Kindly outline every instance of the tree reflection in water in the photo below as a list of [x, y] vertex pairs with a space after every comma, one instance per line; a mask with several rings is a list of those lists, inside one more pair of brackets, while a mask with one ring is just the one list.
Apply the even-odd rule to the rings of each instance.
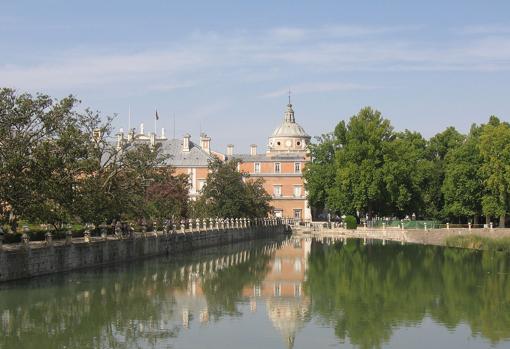
[[340, 242], [330, 245], [315, 242], [310, 256], [306, 292], [312, 295], [313, 313], [334, 327], [336, 336], [342, 340], [347, 339], [361, 348], [378, 348], [390, 339], [395, 329], [420, 324], [426, 316], [452, 330], [462, 323], [468, 323], [474, 336], [481, 335], [494, 343], [510, 339], [510, 257], [504, 254], [438, 247], [412, 245], [402, 246], [394, 244], [384, 246], [379, 243], [364, 245], [359, 241], [350, 240], [345, 244]]
[[171, 346], [185, 328], [212, 325], [227, 316], [243, 319], [243, 311], [257, 312], [259, 308], [265, 310], [261, 314], [282, 337], [287, 348], [293, 346], [300, 331], [308, 325], [317, 327], [317, 322], [332, 328], [339, 341], [348, 341], [358, 348], [378, 348], [391, 339], [397, 329], [420, 325], [427, 318], [453, 331], [461, 324], [468, 324], [474, 336], [481, 336], [494, 344], [510, 339], [510, 258], [504, 254], [425, 246], [370, 243], [366, 245], [353, 239], [346, 243], [331, 241], [327, 243], [295, 238], [283, 241], [254, 243], [200, 252], [180, 260], [161, 258], [135, 263], [127, 267], [118, 267], [46, 277], [3, 285], [0, 290], [0, 348], [147, 348]]
[[209, 314], [218, 320], [224, 314], [237, 313], [236, 307], [242, 296], [242, 289], [246, 284], [258, 283], [266, 271], [270, 250], [267, 246], [277, 247], [276, 243], [260, 246], [259, 242], [258, 247], [251, 244], [221, 249], [222, 254], [215, 253], [202, 256], [195, 255], [177, 262], [164, 258], [137, 263], [127, 267], [117, 267], [100, 270], [73, 273], [62, 276], [52, 276], [5, 284], [0, 291], [0, 348], [152, 348], [167, 342], [172, 338], [196, 316], [202, 322], [209, 322]]

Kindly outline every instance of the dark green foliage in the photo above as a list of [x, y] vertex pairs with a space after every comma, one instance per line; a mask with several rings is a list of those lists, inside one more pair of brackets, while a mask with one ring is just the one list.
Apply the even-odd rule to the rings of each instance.
[[470, 221], [477, 223], [480, 216], [485, 215], [487, 219], [495, 216], [500, 218], [500, 226], [504, 226], [506, 216], [510, 209], [510, 125], [492, 116], [486, 125], [473, 125], [469, 134], [465, 137], [452, 126], [426, 141], [419, 133], [409, 131], [395, 132], [388, 120], [383, 118], [379, 112], [367, 107], [349, 119], [338, 123], [333, 133], [318, 139], [318, 143], [310, 146], [312, 161], [305, 170], [306, 186], [311, 203], [320, 209], [324, 208], [339, 215], [358, 214], [362, 217], [375, 215], [402, 218], [414, 215], [420, 219], [457, 219], [460, 223]]
[[271, 197], [264, 189], [262, 179], [251, 180], [248, 175], [237, 170], [238, 165], [238, 161], [234, 160], [230, 160], [226, 162], [216, 159], [210, 163], [209, 167], [210, 171], [200, 197], [193, 205], [193, 216], [200, 217], [266, 217], [272, 208], [269, 204]]
[[0, 223], [8, 223], [15, 232], [19, 218], [33, 223], [48, 223], [59, 229], [66, 222], [91, 222], [97, 224], [119, 218], [139, 218], [143, 216], [154, 219], [186, 214], [188, 181], [182, 177], [173, 178], [171, 168], [162, 169], [165, 159], [158, 146], [124, 144], [120, 151], [111, 141], [112, 118], [105, 118], [87, 109], [81, 113], [77, 109], [79, 101], [71, 96], [57, 101], [45, 95], [18, 94], [14, 89], [0, 89]]
[[506, 237], [500, 238], [496, 238], [484, 237], [476, 235], [467, 235], [465, 236], [451, 236], [446, 239], [446, 245], [452, 247], [466, 248], [473, 249], [492, 251], [510, 253], [510, 238]]
[[357, 229], [357, 222], [356, 217], [355, 217], [351, 215], [347, 215], [344, 220], [346, 224], [346, 228], [349, 229]]

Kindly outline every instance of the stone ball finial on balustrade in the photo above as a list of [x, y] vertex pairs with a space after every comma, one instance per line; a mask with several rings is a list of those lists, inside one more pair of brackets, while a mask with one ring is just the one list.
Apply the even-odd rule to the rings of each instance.
[[23, 233], [21, 239], [22, 243], [24, 247], [29, 247], [30, 238], [29, 235], [30, 230], [28, 226], [26, 224], [23, 228]]
[[101, 237], [103, 240], [107, 240], [107, 224], [105, 220], [100, 226], [101, 236]]
[[239, 228], [239, 218], [235, 218], [234, 223], [235, 224], [235, 228]]
[[202, 229], [205, 231], [207, 231], [208, 226], [207, 223], [207, 218], [203, 218], [202, 221]]
[[118, 220], [117, 220], [114, 227], [114, 233], [116, 238], [119, 239], [120, 239], [122, 235], [122, 231], [121, 222]]
[[144, 238], [147, 237], [147, 224], [145, 218], [143, 218], [141, 223], [141, 227], [142, 235]]
[[185, 232], [186, 225], [186, 221], [185, 219], [181, 219], [180, 224], [180, 231], [183, 235]]
[[85, 227], [84, 236], [84, 242], [89, 243], [90, 243], [91, 234], [90, 229], [91, 226], [90, 223], [86, 223]]
[[201, 230], [201, 222], [200, 218], [196, 218], [196, 230], [199, 231]]
[[158, 223], [155, 219], [153, 222], [153, 232], [156, 233], [157, 233], [158, 225]]
[[188, 221], [189, 225], [189, 228], [190, 232], [193, 232], [193, 219], [190, 218]]
[[176, 234], [177, 232], [177, 225], [178, 224], [174, 223], [172, 225], [172, 234]]
[[51, 232], [49, 231], [45, 233], [45, 242], [47, 246], [52, 246], [53, 244], [53, 237]]

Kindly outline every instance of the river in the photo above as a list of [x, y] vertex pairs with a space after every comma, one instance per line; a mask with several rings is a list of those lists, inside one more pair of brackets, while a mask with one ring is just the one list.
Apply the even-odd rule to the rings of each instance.
[[290, 238], [285, 240], [259, 241], [198, 251], [184, 255], [154, 258], [125, 265], [86, 270], [7, 283], [0, 285], [0, 348], [307, 348], [510, 348], [510, 257], [503, 254], [429, 246], [389, 244], [371, 241], [366, 244], [358, 240], [339, 241]]

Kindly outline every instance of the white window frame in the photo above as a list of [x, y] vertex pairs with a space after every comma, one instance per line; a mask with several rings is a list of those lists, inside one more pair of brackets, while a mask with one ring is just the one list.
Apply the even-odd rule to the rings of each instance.
[[[301, 209], [293, 209], [293, 215], [294, 219], [302, 219], [303, 210]], [[299, 217], [296, 217], [296, 213], [299, 212]]]
[[[293, 193], [294, 197], [298, 198], [302, 197], [302, 186], [300, 185], [294, 185], [294, 188]], [[298, 192], [299, 190], [299, 195], [297, 195], [297, 189], [299, 189]]]
[[275, 162], [274, 165], [274, 173], [281, 173], [281, 163], [279, 162]]
[[254, 173], [260, 173], [261, 171], [261, 163], [259, 162], [255, 162], [254, 165]]
[[[281, 197], [282, 195], [282, 185], [273, 185], [273, 193], [275, 197]], [[277, 188], [279, 189], [277, 193]]]
[[294, 171], [295, 173], [299, 173], [303, 172], [301, 170], [301, 163], [299, 162], [295, 162], [294, 165]]

